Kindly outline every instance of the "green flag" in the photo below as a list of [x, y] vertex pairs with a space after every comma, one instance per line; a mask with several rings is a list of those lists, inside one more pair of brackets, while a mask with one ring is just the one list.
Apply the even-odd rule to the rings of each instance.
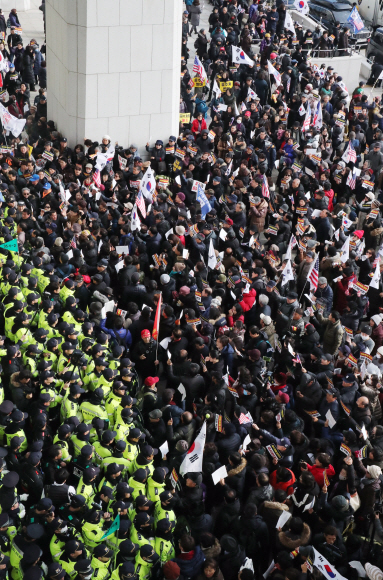
[[0, 244], [0, 248], [1, 248], [14, 252], [18, 252], [18, 243], [16, 238], [12, 240], [2, 244]]
[[102, 540], [103, 540], [108, 537], [114, 533], [119, 530], [120, 524], [120, 516], [118, 513], [113, 523], [109, 529], [105, 532], [101, 539]]

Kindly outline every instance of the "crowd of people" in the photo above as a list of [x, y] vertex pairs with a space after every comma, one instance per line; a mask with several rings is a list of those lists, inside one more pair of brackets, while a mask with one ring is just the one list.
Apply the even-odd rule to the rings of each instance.
[[[207, 30], [199, 29], [202, 8], [197, 0], [186, 0], [183, 28], [179, 135], [147, 144], [145, 161], [136, 146], [113, 146], [113, 135], [71, 146], [46, 113], [46, 101], [40, 75], [30, 75], [29, 50], [20, 57], [15, 27], [1, 50], [7, 64], [2, 74], [7, 113], [27, 122], [19, 136], [3, 129], [0, 151], [0, 349], [2, 382], [0, 392], [0, 580], [108, 580], [258, 580], [383, 579], [382, 475], [383, 461], [382, 383], [383, 365], [383, 228], [382, 224], [383, 114], [380, 101], [365, 94], [362, 82], [351, 94], [338, 72], [310, 58], [313, 49], [347, 51], [349, 31], [346, 27], [329, 40], [327, 33], [302, 31], [281, 2], [275, 6], [236, 0], [214, 0]], [[28, 93], [40, 78], [40, 92], [32, 109]], [[194, 44], [197, 56], [188, 62]]]

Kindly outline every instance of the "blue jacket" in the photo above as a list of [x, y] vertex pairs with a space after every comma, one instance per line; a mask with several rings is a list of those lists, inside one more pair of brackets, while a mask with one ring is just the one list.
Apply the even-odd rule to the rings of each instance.
[[189, 560], [184, 560], [180, 558], [175, 558], [174, 560], [180, 568], [181, 576], [184, 576], [186, 580], [192, 579], [196, 576], [201, 572], [203, 563], [205, 559], [205, 557], [200, 547], [197, 544], [193, 558]]
[[229, 370], [229, 374], [232, 374], [233, 363], [234, 355], [234, 351], [233, 347], [229, 344], [225, 347], [224, 347], [220, 353], [223, 358], [224, 364], [224, 368], [225, 370], [227, 366]]
[[124, 328], [118, 329], [120, 330], [114, 329], [110, 329], [105, 326], [106, 318], [101, 320], [100, 326], [102, 330], [106, 333], [111, 335], [117, 342], [128, 349], [129, 349], [132, 343], [132, 337], [130, 331]]

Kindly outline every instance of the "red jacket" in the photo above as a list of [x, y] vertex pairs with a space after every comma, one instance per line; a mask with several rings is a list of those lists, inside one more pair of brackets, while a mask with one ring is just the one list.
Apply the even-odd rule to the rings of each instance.
[[344, 293], [348, 290], [350, 281], [355, 282], [357, 281], [357, 279], [354, 273], [349, 277], [344, 277], [338, 282], [336, 287], [337, 289], [337, 294], [336, 303], [335, 307], [338, 312], [342, 314], [347, 305], [347, 295]]
[[232, 316], [227, 316], [228, 326], [233, 327], [235, 322], [238, 321], [238, 320], [243, 322], [244, 324], [244, 316], [242, 315], [234, 317]]
[[[316, 481], [320, 488], [322, 488], [324, 484], [324, 472], [325, 468], [314, 465], [314, 466], [307, 464], [308, 469], [313, 475]], [[326, 470], [326, 471], [328, 478], [333, 477], [335, 474], [334, 466], [330, 465], [329, 466]]]
[[256, 290], [252, 288], [249, 293], [244, 293], [243, 296], [243, 300], [240, 302], [243, 312], [247, 312], [251, 309], [255, 302], [256, 296]]
[[205, 119], [202, 119], [201, 124], [201, 128], [199, 128], [200, 126], [200, 122], [198, 119], [194, 119], [193, 124], [192, 122], [191, 129], [192, 133], [199, 132], [203, 131], [201, 130], [207, 129], [207, 125]]
[[277, 471], [272, 472], [269, 477], [269, 479], [270, 483], [275, 490], [280, 489], [285, 490], [288, 495], [292, 495], [294, 492], [293, 484], [295, 483], [296, 479], [295, 475], [294, 474], [291, 470], [287, 470], [291, 473], [291, 478], [286, 482], [277, 482]]

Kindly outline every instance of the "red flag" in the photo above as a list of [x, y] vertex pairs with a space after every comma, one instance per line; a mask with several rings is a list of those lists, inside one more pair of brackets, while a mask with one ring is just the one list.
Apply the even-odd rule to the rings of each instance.
[[162, 301], [162, 295], [160, 295], [160, 297], [158, 301], [156, 312], [153, 329], [152, 334], [154, 340], [158, 340], [159, 328], [161, 311]]

